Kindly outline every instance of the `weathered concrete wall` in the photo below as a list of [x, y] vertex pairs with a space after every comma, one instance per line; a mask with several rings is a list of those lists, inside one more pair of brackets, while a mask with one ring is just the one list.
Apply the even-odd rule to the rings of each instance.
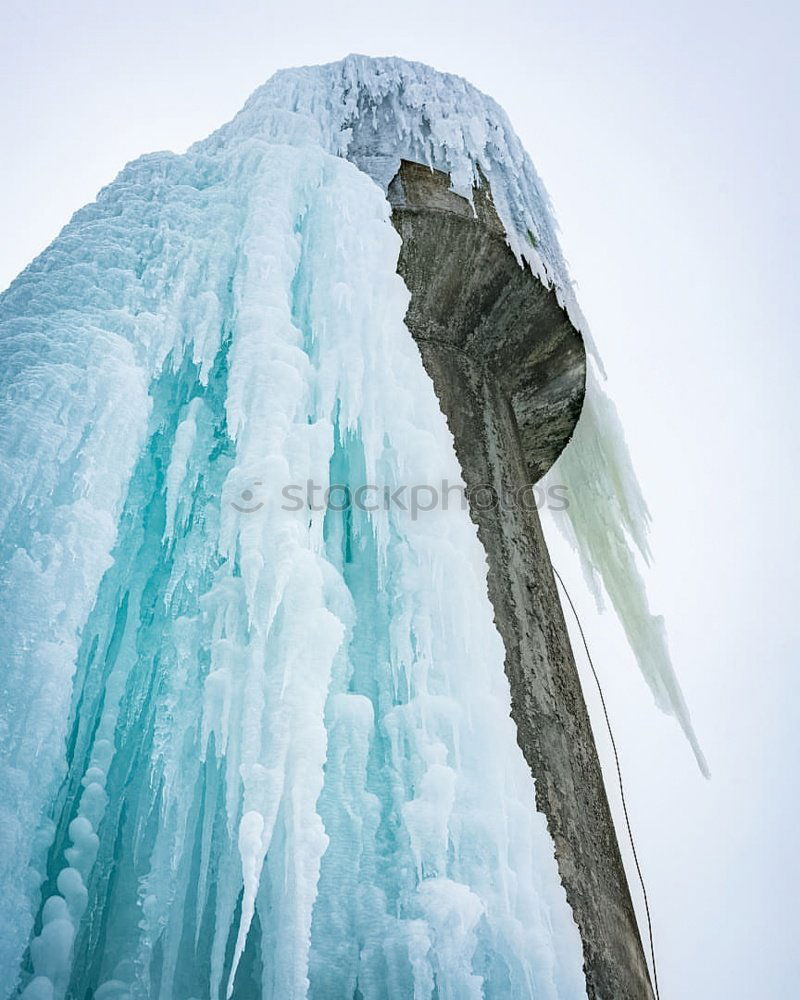
[[646, 1000], [653, 996], [589, 721], [537, 512], [528, 505], [514, 504], [503, 510], [481, 503], [476, 487], [490, 484], [498, 495], [534, 482], [550, 467], [571, 436], [580, 413], [585, 383], [585, 355], [581, 339], [554, 297], [509, 251], [486, 188], [475, 190], [475, 213], [467, 201], [449, 191], [449, 178], [416, 164], [404, 163], [389, 189], [394, 223], [403, 240], [398, 268], [413, 295], [406, 321], [416, 339], [454, 438], [464, 477], [476, 500], [470, 510], [487, 553], [489, 594], [504, 643], [518, 740], [536, 781], [537, 807], [545, 814], [555, 845], [561, 876], [583, 940], [588, 995], [595, 1000]]

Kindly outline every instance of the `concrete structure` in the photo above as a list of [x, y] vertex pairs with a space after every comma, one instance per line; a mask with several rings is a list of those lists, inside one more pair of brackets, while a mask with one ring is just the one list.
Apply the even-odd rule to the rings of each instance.
[[581, 412], [587, 364], [582, 340], [554, 296], [510, 251], [486, 185], [474, 190], [474, 207], [450, 190], [448, 175], [405, 161], [388, 189], [394, 223], [403, 240], [398, 268], [412, 294], [407, 320], [450, 426], [470, 498], [471, 512], [489, 560], [489, 594], [504, 644], [519, 744], [536, 780], [537, 806], [545, 815], [555, 844], [561, 877], [583, 941], [587, 990], [591, 1000], [648, 1000], [653, 994], [602, 778], [597, 753], [539, 518], [532, 504], [514, 503], [503, 509], [486, 501], [489, 485], [499, 497], [538, 481], [568, 443]]

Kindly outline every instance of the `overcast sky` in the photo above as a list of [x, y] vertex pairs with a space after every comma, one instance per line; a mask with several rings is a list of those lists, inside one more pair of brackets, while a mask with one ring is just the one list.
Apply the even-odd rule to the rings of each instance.
[[[700, 779], [677, 726], [655, 709], [613, 618], [595, 613], [570, 551], [555, 537], [552, 554], [577, 599], [613, 714], [655, 922], [662, 1000], [782, 1000], [797, 996], [800, 689], [798, 678], [797, 346], [798, 134], [797, 3], [586, 2], [407, 0], [400, 4], [211, 2], [67, 3], [6, 0], [0, 48], [0, 133], [5, 151], [0, 168], [0, 285], [4, 286], [129, 159], [156, 149], [182, 150], [232, 116], [252, 90], [280, 67], [335, 60], [352, 51], [412, 58], [464, 76], [503, 103], [551, 193], [580, 299], [600, 348], [653, 518], [654, 567], [647, 573], [653, 607], [666, 616], [674, 659], [713, 773], [710, 783]], [[609, 752], [589, 690], [603, 760]]]

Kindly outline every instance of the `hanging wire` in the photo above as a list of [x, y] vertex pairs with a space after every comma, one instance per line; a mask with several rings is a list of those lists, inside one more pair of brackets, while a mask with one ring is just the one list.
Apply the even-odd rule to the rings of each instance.
[[647, 891], [638, 856], [627, 805], [619, 755], [602, 687], [589, 648], [582, 624], [575, 605], [563, 580], [557, 569], [553, 567], [554, 574], [566, 597], [575, 619], [592, 673], [597, 687], [614, 756], [623, 812], [630, 844], [643, 898], [647, 922], [654, 991], [656, 1000], [660, 1000], [652, 921]]

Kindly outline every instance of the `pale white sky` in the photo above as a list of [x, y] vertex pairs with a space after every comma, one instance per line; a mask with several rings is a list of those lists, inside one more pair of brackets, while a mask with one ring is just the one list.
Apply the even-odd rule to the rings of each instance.
[[[352, 52], [401, 55], [465, 76], [503, 103], [552, 195], [582, 305], [600, 347], [654, 520], [655, 565], [648, 575], [654, 607], [666, 616], [675, 662], [714, 776], [709, 784], [699, 778], [676, 725], [656, 711], [613, 618], [595, 614], [570, 551], [554, 537], [553, 555], [580, 605], [616, 725], [655, 923], [663, 1000], [781, 1000], [795, 996], [798, 926], [797, 772], [800, 755], [800, 686], [796, 664], [798, 641], [796, 414], [798, 305], [794, 285], [798, 225], [797, 6], [786, 3], [592, 2], [431, 2], [307, 4], [149, 0], [124, 6], [78, 0], [68, 3], [7, 0], [0, 43], [0, 126], [5, 152], [0, 168], [0, 286], [4, 286], [128, 160], [154, 149], [181, 150], [232, 116], [252, 90], [279, 67], [334, 60]], [[596, 718], [602, 755], [609, 752]]]

